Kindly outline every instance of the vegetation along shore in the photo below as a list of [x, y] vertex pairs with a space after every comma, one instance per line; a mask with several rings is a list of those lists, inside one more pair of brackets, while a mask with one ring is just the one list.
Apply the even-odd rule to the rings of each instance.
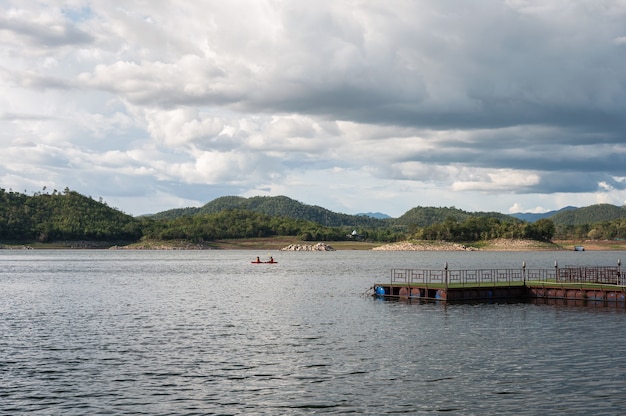
[[320, 242], [335, 250], [411, 250], [415, 251], [452, 250], [476, 251], [481, 250], [573, 250], [575, 246], [582, 246], [586, 250], [626, 250], [626, 208], [603, 204], [580, 208], [569, 207], [548, 216], [523, 218], [492, 212], [468, 212], [455, 208], [415, 207], [398, 218], [376, 218], [365, 215], [351, 215], [332, 212], [321, 207], [303, 204], [286, 197], [221, 197], [201, 207], [171, 210], [146, 216], [133, 217], [92, 198], [67, 189], [61, 192], [26, 194], [0, 189], [0, 247], [7, 249], [36, 248], [176, 250], [181, 249], [222, 249], [279, 250], [287, 248], [303, 250]]

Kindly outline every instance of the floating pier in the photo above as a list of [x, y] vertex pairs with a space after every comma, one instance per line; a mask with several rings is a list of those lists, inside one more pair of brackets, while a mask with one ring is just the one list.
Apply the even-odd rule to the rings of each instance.
[[621, 260], [616, 266], [570, 266], [560, 267], [556, 261], [553, 268], [537, 269], [527, 269], [524, 261], [520, 269], [492, 269], [450, 270], [446, 262], [442, 270], [402, 269], [392, 269], [389, 283], [377, 283], [371, 288], [374, 296], [382, 298], [472, 302], [508, 301], [541, 299], [548, 300], [562, 300], [565, 305], [570, 301], [575, 304], [603, 304], [614, 303], [626, 306], [626, 279], [621, 272]]

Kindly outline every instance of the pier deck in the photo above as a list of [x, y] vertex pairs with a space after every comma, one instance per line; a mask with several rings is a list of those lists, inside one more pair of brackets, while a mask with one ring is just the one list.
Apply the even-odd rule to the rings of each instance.
[[555, 267], [547, 269], [527, 269], [524, 263], [520, 269], [495, 269], [449, 270], [446, 264], [442, 270], [392, 269], [389, 282], [375, 284], [372, 288], [375, 296], [386, 298], [401, 298], [448, 301], [481, 301], [543, 299], [554, 299], [600, 303], [616, 302], [626, 304], [626, 280], [622, 275], [620, 261], [617, 267], [605, 266], [568, 266], [560, 268], [555, 261]]

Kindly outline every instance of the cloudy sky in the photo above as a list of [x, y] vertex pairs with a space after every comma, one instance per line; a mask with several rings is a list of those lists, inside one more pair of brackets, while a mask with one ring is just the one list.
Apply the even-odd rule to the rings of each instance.
[[29, 193], [70, 188], [134, 215], [203, 204], [221, 196], [285, 195], [301, 202], [349, 214], [376, 210], [396, 217], [416, 206], [452, 206], [469, 211], [534, 212], [606, 202], [622, 206], [626, 201], [626, 0], [314, 0], [196, 0], [192, 1], [132, 0], [72, 0], [60, 1], [0, 0], [0, 188]]

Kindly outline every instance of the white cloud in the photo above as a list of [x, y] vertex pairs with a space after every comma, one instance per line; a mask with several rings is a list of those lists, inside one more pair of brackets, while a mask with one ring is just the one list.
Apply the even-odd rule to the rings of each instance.
[[[470, 190], [474, 191], [495, 192], [506, 193], [514, 189], [526, 188], [538, 184], [540, 180], [539, 175], [529, 172], [506, 170], [498, 170], [496, 171], [479, 171], [468, 178], [459, 180], [452, 185], [452, 190], [457, 191], [466, 191]], [[477, 177], [477, 180], [473, 180], [473, 177]]]
[[210, 117], [202, 118], [195, 109], [187, 107], [170, 110], [149, 109], [145, 111], [145, 116], [147, 123], [147, 129], [153, 138], [169, 147], [175, 148], [201, 139], [212, 140], [222, 132], [225, 127], [225, 123], [218, 118]]
[[461, 3], [393, 0], [383, 3], [374, 0], [299, 2], [256, 0], [173, 2], [112, 2], [8, 0], [0, 5], [0, 162], [2, 188], [68, 188], [99, 196], [134, 215], [169, 208], [166, 204], [201, 204], [221, 195], [283, 194], [309, 203], [347, 212], [380, 211], [399, 215], [416, 205], [452, 205], [465, 209], [508, 211], [512, 207], [549, 210], [604, 201], [624, 202], [623, 168], [626, 158], [623, 138], [626, 101], [626, 57], [622, 52], [626, 8], [622, 1], [482, 0]]

